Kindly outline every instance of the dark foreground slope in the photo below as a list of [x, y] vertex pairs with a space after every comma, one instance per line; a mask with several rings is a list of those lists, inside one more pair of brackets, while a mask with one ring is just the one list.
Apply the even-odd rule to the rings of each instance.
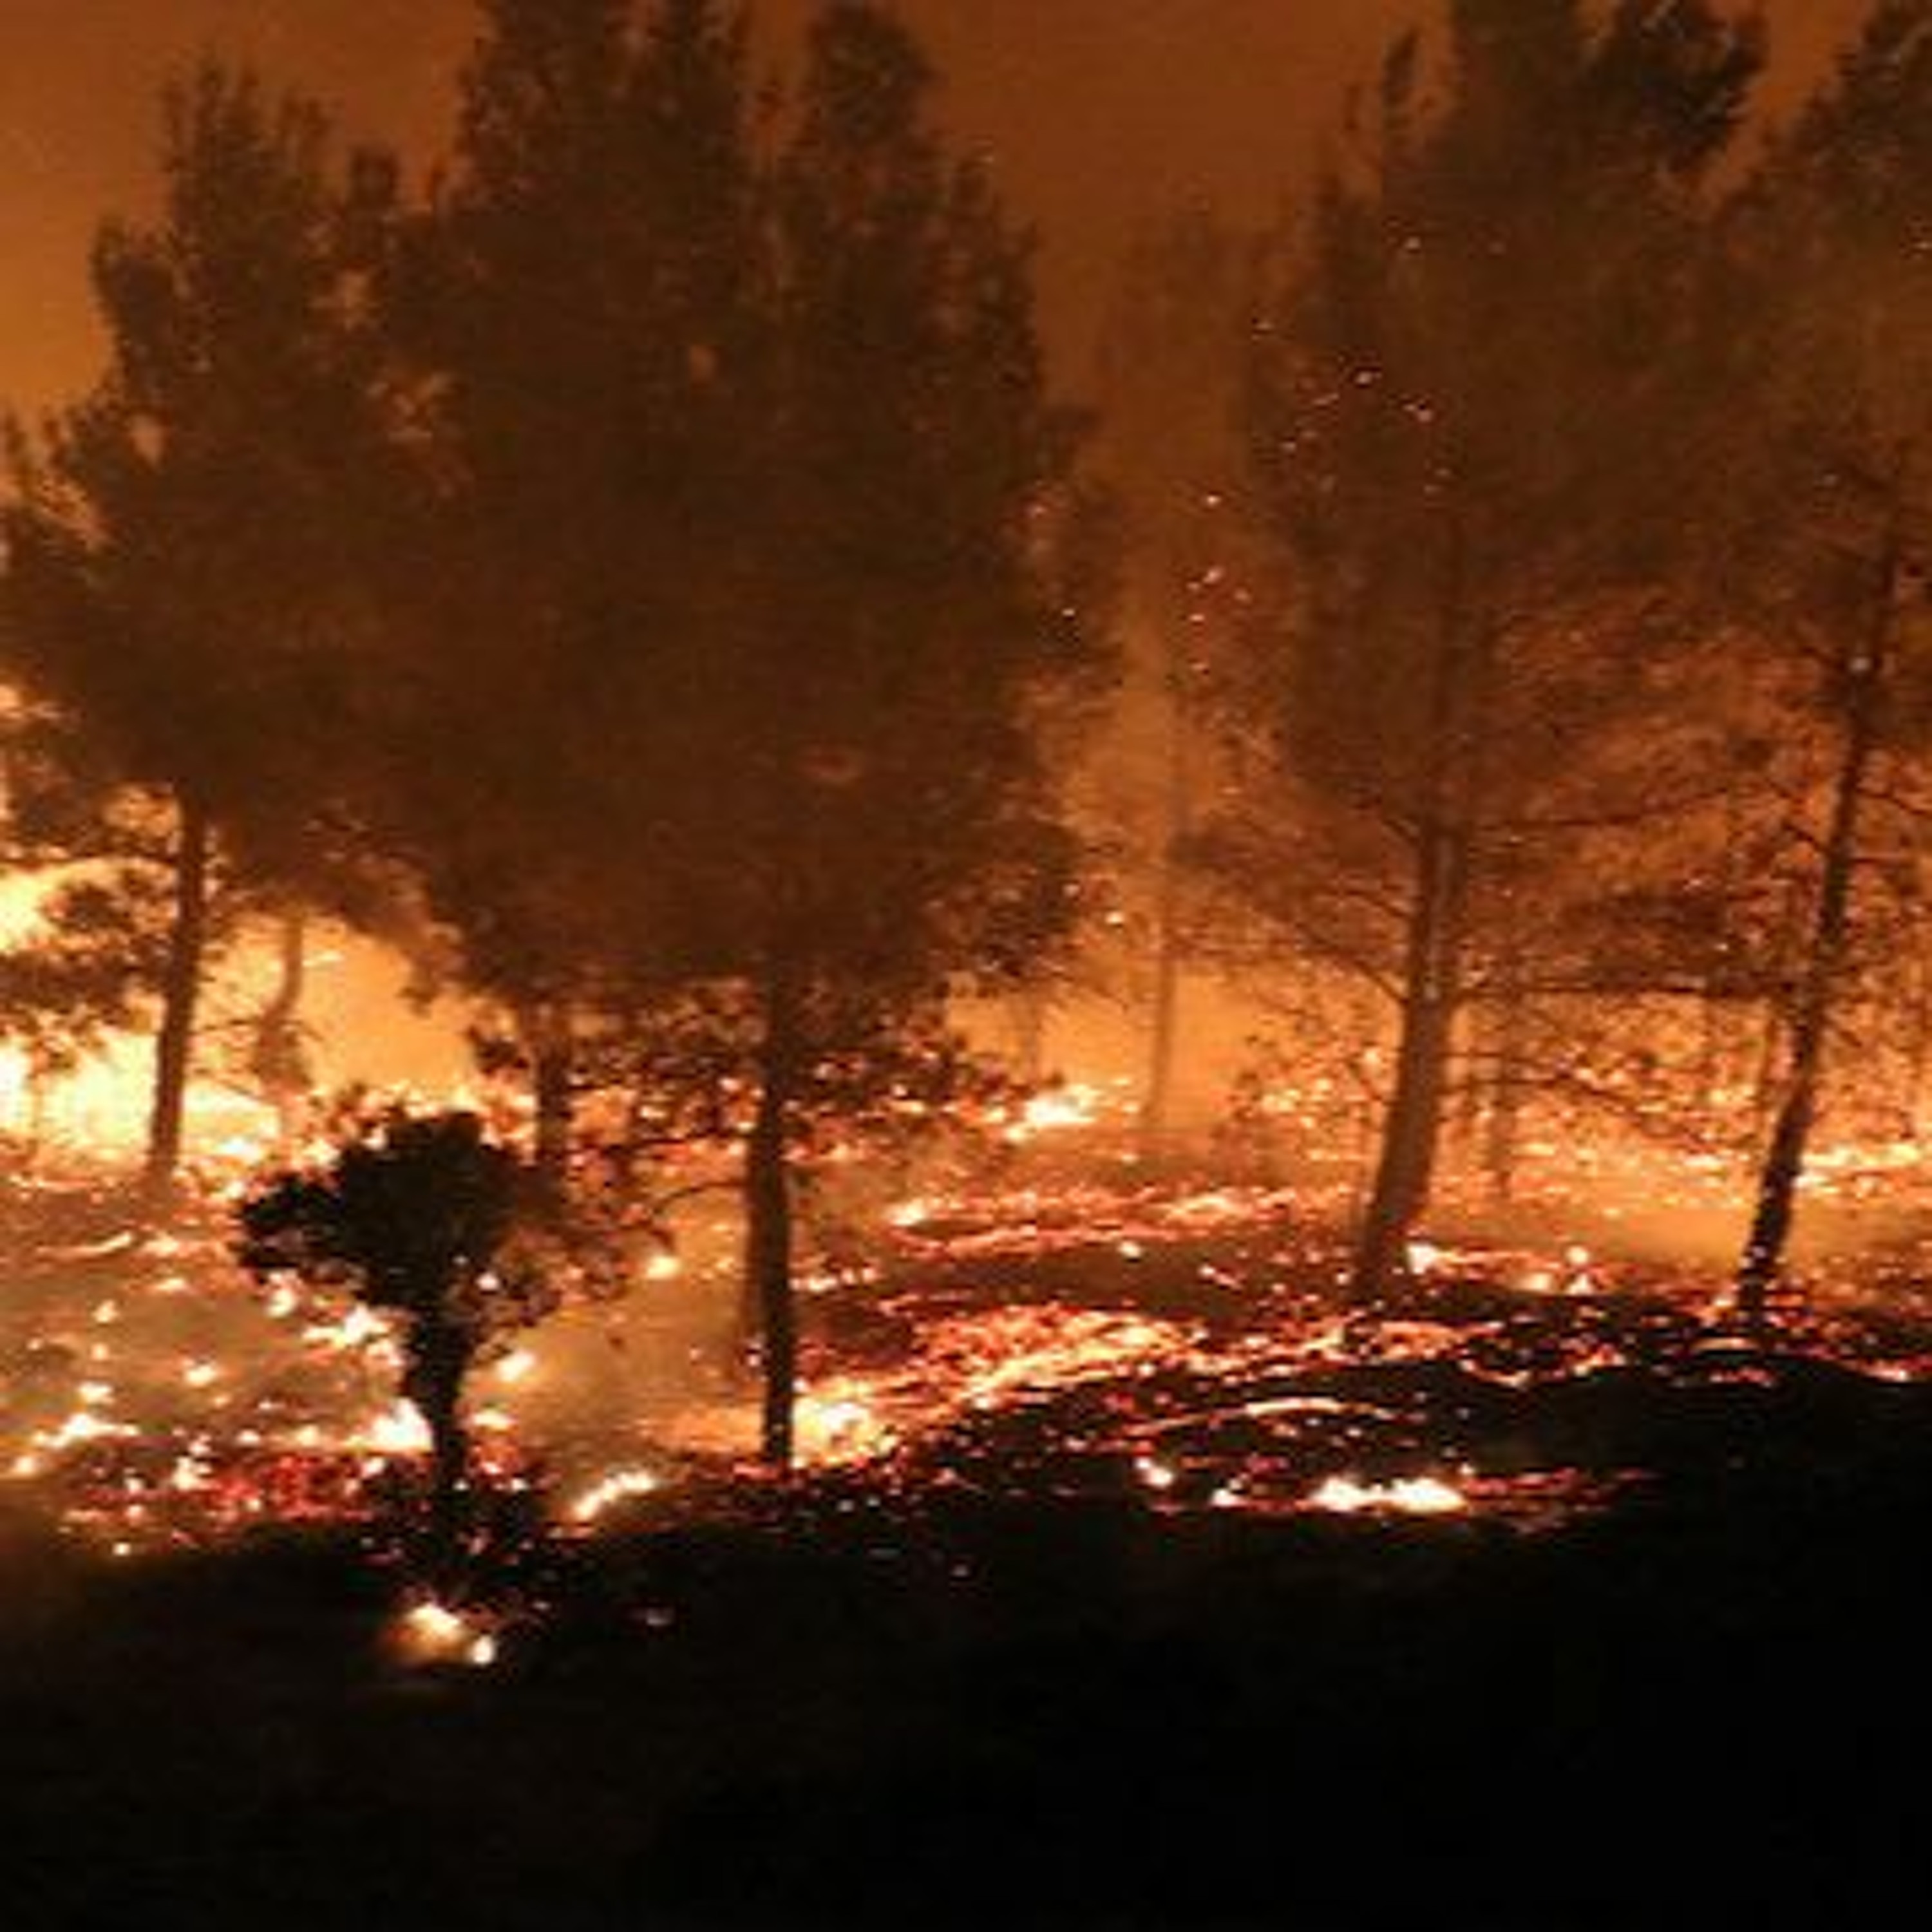
[[704, 1924], [1625, 1927], [1911, 1923], [1926, 1909], [1928, 1613], [1917, 1578], [1932, 1521], [1932, 1410], [1923, 1393], [1810, 1370], [1690, 1402], [1660, 1388], [1624, 1392], [1630, 1430], [1672, 1446], [1668, 1468], [1609, 1514], [1540, 1535], [1472, 1520], [1421, 1524], [1159, 1516], [1136, 1502], [1004, 1504], [956, 1490], [900, 1497], [825, 1488], [758, 1520], [663, 1529], [559, 1558], [542, 1588], [549, 1608], [489, 1671], [405, 1674], [382, 1655], [390, 1586], [342, 1544], [268, 1544], [225, 1558], [94, 1567], [0, 1522], [0, 1923], [8, 1927], [598, 1927]]

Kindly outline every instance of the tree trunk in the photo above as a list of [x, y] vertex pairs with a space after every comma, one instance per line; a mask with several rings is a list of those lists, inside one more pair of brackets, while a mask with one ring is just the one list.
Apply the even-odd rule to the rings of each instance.
[[1172, 622], [1166, 628], [1168, 726], [1159, 880], [1155, 908], [1154, 969], [1146, 1083], [1138, 1125], [1140, 1152], [1144, 1160], [1160, 1153], [1171, 1130], [1181, 982], [1183, 884], [1181, 856], [1190, 825], [1186, 724], [1182, 698], [1184, 659]]
[[1138, 1149], [1143, 1160], [1155, 1160], [1168, 1144], [1172, 1127], [1173, 1093], [1178, 1036], [1180, 983], [1180, 959], [1173, 902], [1177, 895], [1171, 864], [1162, 884], [1156, 933], [1146, 1086], [1137, 1124]]
[[742, 1184], [746, 1224], [745, 1273], [747, 1301], [758, 1322], [763, 1385], [760, 1453], [767, 1465], [782, 1472], [791, 1467], [794, 1448], [794, 1406], [797, 1358], [796, 1316], [793, 1272], [793, 1216], [788, 1144], [795, 1056], [795, 1022], [790, 990], [776, 982], [767, 988], [758, 1108], [746, 1150]]
[[1868, 774], [1876, 751], [1900, 562], [1895, 542], [1881, 562], [1870, 634], [1849, 654], [1842, 669], [1842, 748], [1822, 859], [1822, 868], [1810, 935], [1790, 1019], [1788, 1054], [1777, 1109], [1759, 1179], [1755, 1211], [1736, 1280], [1738, 1311], [1748, 1332], [1761, 1337], [1769, 1328], [1770, 1296], [1781, 1274], [1809, 1142], [1819, 1108], [1828, 1043], [1850, 936], [1862, 812]]
[[470, 1482], [470, 1442], [462, 1413], [462, 1396], [473, 1348], [467, 1331], [455, 1323], [418, 1318], [410, 1338], [410, 1356], [403, 1391], [424, 1419], [431, 1438], [428, 1526], [428, 1562], [433, 1585], [440, 1591], [449, 1589], [460, 1580]]
[[306, 914], [296, 908], [282, 914], [278, 929], [278, 980], [256, 1020], [252, 1058], [254, 1073], [278, 1117], [278, 1152], [284, 1160], [293, 1154], [301, 1138], [303, 1112], [310, 1084], [310, 1074], [303, 1044], [300, 1012], [306, 984]]
[[1466, 600], [1469, 568], [1466, 532], [1451, 511], [1438, 612], [1438, 632], [1432, 662], [1413, 837], [1413, 873], [1400, 984], [1401, 1008], [1395, 1083], [1384, 1120], [1376, 1173], [1360, 1228], [1348, 1288], [1349, 1300], [1361, 1309], [1382, 1304], [1406, 1265], [1406, 1245], [1430, 1197], [1438, 1154], [1456, 1023], [1462, 1004], [1465, 932], [1480, 792], [1483, 718], [1493, 652], [1488, 632], [1471, 623]]
[[151, 1206], [164, 1206], [172, 1192], [182, 1149], [184, 1109], [207, 945], [212, 833], [208, 814], [198, 802], [183, 794], [178, 798], [178, 825], [174, 866], [175, 887], [172, 926], [161, 988], [161, 1014], [158, 1034], [142, 1191]]
[[1454, 1024], [1460, 1000], [1463, 856], [1459, 840], [1438, 827], [1426, 832], [1419, 847], [1416, 886], [1411, 908], [1395, 1082], [1384, 1118], [1375, 1175], [1358, 1234], [1349, 1287], [1351, 1300], [1370, 1307], [1383, 1301], [1403, 1266], [1407, 1241], [1429, 1198], [1441, 1133]]

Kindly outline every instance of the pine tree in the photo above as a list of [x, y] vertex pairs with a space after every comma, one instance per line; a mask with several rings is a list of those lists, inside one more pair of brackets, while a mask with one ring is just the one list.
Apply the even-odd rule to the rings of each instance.
[[350, 1118], [327, 1168], [274, 1174], [260, 1180], [240, 1206], [240, 1259], [258, 1276], [292, 1273], [326, 1288], [346, 1283], [365, 1304], [397, 1319], [404, 1369], [402, 1394], [422, 1415], [432, 1444], [426, 1556], [433, 1582], [444, 1590], [459, 1584], [472, 1528], [470, 1442], [463, 1408], [466, 1384], [479, 1353], [490, 1340], [548, 1312], [552, 1298], [539, 1276], [514, 1264], [511, 1252], [526, 1188], [525, 1172], [513, 1153], [489, 1140], [476, 1116], [458, 1112], [416, 1115], [392, 1108]]
[[1258, 281], [1252, 247], [1199, 206], [1184, 210], [1141, 236], [1129, 254], [1102, 342], [1096, 464], [1120, 506], [1125, 558], [1126, 683], [1116, 728], [1124, 741], [1121, 775], [1102, 799], [1126, 827], [1114, 840], [1126, 875], [1130, 928], [1145, 955], [1147, 1058], [1139, 1126], [1143, 1153], [1158, 1153], [1171, 1129], [1180, 1046], [1182, 978], [1190, 955], [1198, 952], [1190, 853], [1213, 764], [1207, 700], [1227, 626], [1238, 620], [1244, 598], [1240, 407]]
[[699, 804], [683, 853], [682, 903], [713, 942], [723, 1052], [749, 1086], [744, 1180], [747, 1289], [763, 1338], [766, 1457], [788, 1462], [797, 1352], [792, 1266], [797, 1168], [830, 1126], [850, 1128], [944, 1087], [962, 1064], [944, 1022], [950, 994], [1020, 978], [1066, 926], [1071, 860], [1034, 727], [1050, 694], [1086, 668], [1086, 646], [1052, 571], [1050, 518], [1069, 449], [1066, 426], [1046, 396], [1025, 251], [977, 170], [950, 160], [928, 118], [932, 79], [914, 44], [881, 9], [842, 2], [820, 11], [772, 194], [775, 292], [766, 481], [730, 577], [736, 606], [714, 633], [709, 675], [692, 688], [680, 740], [697, 760], [673, 795]]
[[1767, 652], [1762, 672], [1788, 688], [1796, 674], [1803, 692], [1795, 722], [1826, 767], [1803, 937], [1783, 1007], [1784, 1048], [1750, 1232], [1737, 1274], [1741, 1312], [1760, 1332], [1781, 1272], [1810, 1142], [1826, 1093], [1829, 1051], [1840, 1010], [1852, 984], [1861, 924], [1872, 908], [1870, 848], [1900, 778], [1926, 752], [1932, 718], [1925, 702], [1926, 578], [1932, 558], [1932, 278], [1924, 240], [1932, 222], [1932, 8], [1922, 0], [1884, 0], [1828, 85], [1740, 195], [1730, 225], [1731, 322], [1757, 357], [1750, 410], [1731, 445], [1737, 508], [1726, 578]]
[[1354, 1297], [1372, 1303], [1401, 1271], [1406, 1237], [1429, 1198], [1460, 1034], [1478, 994], [1508, 992], [1486, 934], [1512, 955], [1525, 943], [1523, 921], [1502, 916], [1537, 837], [1576, 817], [1612, 744], [1596, 708], [1617, 690], [1643, 688], [1628, 653], [1644, 634], [1621, 616], [1656, 574], [1679, 500], [1671, 484], [1690, 372], [1686, 284], [1696, 259], [1700, 184], [1730, 136], [1759, 58], [1755, 34], [1699, 4], [1619, 5], [1600, 21], [1572, 0], [1466, 0], [1454, 9], [1440, 77], [1414, 39], [1392, 52], [1360, 163], [1332, 172], [1304, 226], [1264, 359], [1254, 418], [1261, 509], [1282, 566], [1275, 622], [1259, 629], [1242, 698], [1266, 724], [1253, 736], [1262, 765], [1285, 774], [1344, 866], [1329, 896], [1399, 1014], [1384, 1132], [1352, 1271]]
[[735, 1134], [744, 1145], [748, 1290], [764, 1342], [766, 1453], [788, 1460], [796, 1360], [791, 1275], [798, 1168], [831, 1133], [907, 1113], [960, 1076], [964, 1059], [945, 1021], [954, 992], [1019, 980], [1065, 923], [1070, 859], [1034, 727], [1052, 695], [1088, 663], [1060, 567], [1068, 426], [1045, 396], [1026, 251], [979, 172], [952, 161], [928, 121], [931, 76], [904, 33], [873, 7], [835, 4], [821, 12], [782, 142], [761, 143], [738, 15], [702, 0], [650, 6], [497, 0], [470, 76], [454, 165], [385, 262], [382, 307], [422, 453], [418, 554], [434, 565], [394, 598], [392, 682], [406, 695], [394, 779], [371, 805], [454, 942], [459, 979], [510, 1014], [535, 1068], [554, 1184], [572, 1096], [592, 1081], [625, 1080], [656, 1131]]
[[367, 568], [385, 470], [351, 237], [361, 193], [382, 176], [364, 168], [338, 182], [322, 110], [298, 98], [271, 98], [253, 77], [207, 64], [166, 94], [164, 212], [152, 228], [109, 223], [94, 249], [94, 289], [110, 338], [110, 369], [90, 398], [54, 418], [38, 441], [13, 433], [14, 496], [6, 514], [5, 647], [12, 674], [68, 724], [76, 784], [140, 820], [146, 858], [160, 839], [172, 896], [164, 956], [147, 992], [159, 1011], [146, 1183], [158, 1198], [170, 1186], [182, 1149], [183, 1110], [221, 878], [298, 896], [356, 869], [332, 774], [358, 736]]
[[[497, 0], [468, 74], [454, 164], [424, 210], [406, 225], [385, 275], [386, 311], [407, 391], [422, 398], [427, 470], [420, 547], [436, 568], [399, 602], [397, 682], [411, 694], [404, 734], [417, 745], [380, 808], [455, 946], [459, 976], [508, 1013], [532, 1072], [543, 1168], [562, 1184], [586, 1025], [661, 970], [665, 905], [652, 856], [663, 843], [664, 746], [680, 681], [703, 675], [701, 640], [756, 458], [758, 249], [744, 26], [710, 0], [663, 0], [635, 30], [626, 5]], [[452, 740], [465, 748], [460, 760], [434, 755]]]

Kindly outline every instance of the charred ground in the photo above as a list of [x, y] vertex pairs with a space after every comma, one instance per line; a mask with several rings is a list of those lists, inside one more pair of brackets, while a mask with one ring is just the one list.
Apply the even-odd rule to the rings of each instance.
[[[1276, 1201], [1235, 1228], [1188, 1226], [1186, 1188], [1036, 1197], [1034, 1238], [933, 1211], [887, 1270], [809, 1296], [807, 1358], [844, 1401], [869, 1376], [877, 1450], [778, 1483], [721, 1458], [664, 1459], [662, 1487], [621, 1501], [595, 1534], [534, 1534], [500, 1576], [494, 1667], [407, 1665], [394, 1648], [397, 1578], [355, 1522], [258, 1532], [220, 1547], [116, 1561], [85, 1510], [77, 1537], [10, 1504], [0, 1626], [0, 1776], [10, 1796], [10, 1923], [179, 1924], [909, 1924], [1646, 1926], [1756, 1916], [1856, 1922], [1910, 1868], [1925, 1700], [1915, 1549], [1932, 1495], [1932, 1392], [1912, 1372], [1923, 1333], [1909, 1306], [1851, 1294], [1780, 1352], [1737, 1343], [1702, 1286], [1682, 1275], [1552, 1293], [1520, 1254], [1445, 1254], [1405, 1320], [1341, 1338], [1318, 1290], [1330, 1248]], [[948, 1353], [974, 1316], [998, 1319], [992, 1384]], [[1389, 1485], [1432, 1479], [1456, 1501], [1404, 1515]]]

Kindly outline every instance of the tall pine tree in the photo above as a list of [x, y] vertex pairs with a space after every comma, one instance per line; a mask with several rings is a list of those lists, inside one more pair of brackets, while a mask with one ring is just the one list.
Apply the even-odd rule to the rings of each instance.
[[452, 166], [398, 239], [383, 286], [404, 391], [418, 398], [425, 454], [420, 548], [436, 567], [398, 601], [395, 644], [407, 754], [379, 807], [454, 946], [458, 976], [508, 1014], [534, 1077], [538, 1153], [554, 1188], [563, 1180], [584, 1034], [601, 1011], [628, 1007], [673, 974], [659, 854], [668, 840], [668, 740], [681, 683], [704, 675], [704, 636], [745, 511], [741, 483], [758, 461], [760, 274], [744, 27], [735, 12], [706, 0], [659, 0], [638, 23], [617, 0], [494, 0], [464, 83], [464, 110]]
[[1739, 195], [1729, 227], [1727, 320], [1756, 360], [1729, 447], [1732, 503], [1728, 572], [1763, 682], [1798, 694], [1793, 723], [1822, 768], [1800, 940], [1781, 1006], [1783, 1048], [1752, 1220], [1737, 1278], [1742, 1314], [1761, 1330], [1783, 1269], [1808, 1148], [1827, 1089], [1830, 1046], [1857, 964], [1862, 916], [1872, 909], [1870, 851], [1910, 770], [1932, 744], [1926, 578], [1932, 566], [1932, 7], [1924, 0], [1883, 0], [1828, 84]]
[[364, 592], [386, 468], [371, 382], [374, 354], [354, 238], [386, 190], [380, 166], [337, 170], [322, 110], [302, 98], [271, 97], [251, 76], [207, 64], [166, 94], [163, 213], [151, 226], [108, 224], [94, 249], [94, 284], [110, 342], [110, 369], [89, 398], [53, 419], [40, 439], [13, 434], [14, 494], [6, 511], [5, 646], [10, 673], [64, 724], [38, 740], [58, 770], [64, 745], [70, 794], [140, 824], [130, 860], [159, 860], [169, 879], [166, 937], [148, 993], [156, 1007], [155, 1066], [146, 1170], [150, 1193], [164, 1196], [179, 1160], [198, 1010], [224, 874], [258, 894], [294, 897], [336, 890], [356, 868], [356, 848], [331, 806], [342, 795], [332, 776], [359, 736], [370, 610]]
[[945, 1022], [950, 995], [1017, 980], [1066, 926], [1071, 857], [1034, 728], [1040, 707], [1088, 668], [1088, 648], [1055, 574], [1052, 514], [1071, 448], [1067, 425], [1048, 400], [1033, 321], [1027, 251], [978, 170], [950, 158], [929, 117], [932, 78], [914, 44], [882, 8], [837, 0], [817, 17], [788, 137], [771, 182], [772, 327], [761, 471], [743, 504], [746, 528], [718, 565], [726, 606], [680, 689], [676, 738], [691, 762], [679, 783], [681, 914], [706, 936], [715, 1044], [748, 1088], [744, 1176], [747, 1292], [763, 1340], [765, 1454], [789, 1460], [797, 1356], [793, 1253], [798, 1172], [830, 1130], [902, 1107], [960, 1064]]
[[1402, 1272], [1407, 1237], [1429, 1198], [1460, 1033], [1478, 996], [1508, 996], [1507, 974], [1528, 944], [1522, 869], [1540, 836], [1602, 805], [1602, 786], [1619, 761], [1604, 704], [1641, 686], [1627, 652], [1605, 652], [1620, 600], [1650, 580], [1676, 510], [1671, 469], [1691, 362], [1682, 340], [1700, 226], [1699, 186], [1728, 142], [1760, 56], [1755, 35], [1696, 0], [1627, 0], [1601, 18], [1575, 0], [1460, 0], [1439, 61], [1414, 39], [1391, 52], [1360, 162], [1332, 172], [1296, 243], [1283, 300], [1264, 343], [1253, 416], [1259, 508], [1282, 566], [1274, 620], [1257, 628], [1240, 690], [1262, 764], [1288, 778], [1332, 880], [1325, 896], [1396, 1014], [1383, 1131], [1352, 1269], [1355, 1298], [1373, 1303]]

